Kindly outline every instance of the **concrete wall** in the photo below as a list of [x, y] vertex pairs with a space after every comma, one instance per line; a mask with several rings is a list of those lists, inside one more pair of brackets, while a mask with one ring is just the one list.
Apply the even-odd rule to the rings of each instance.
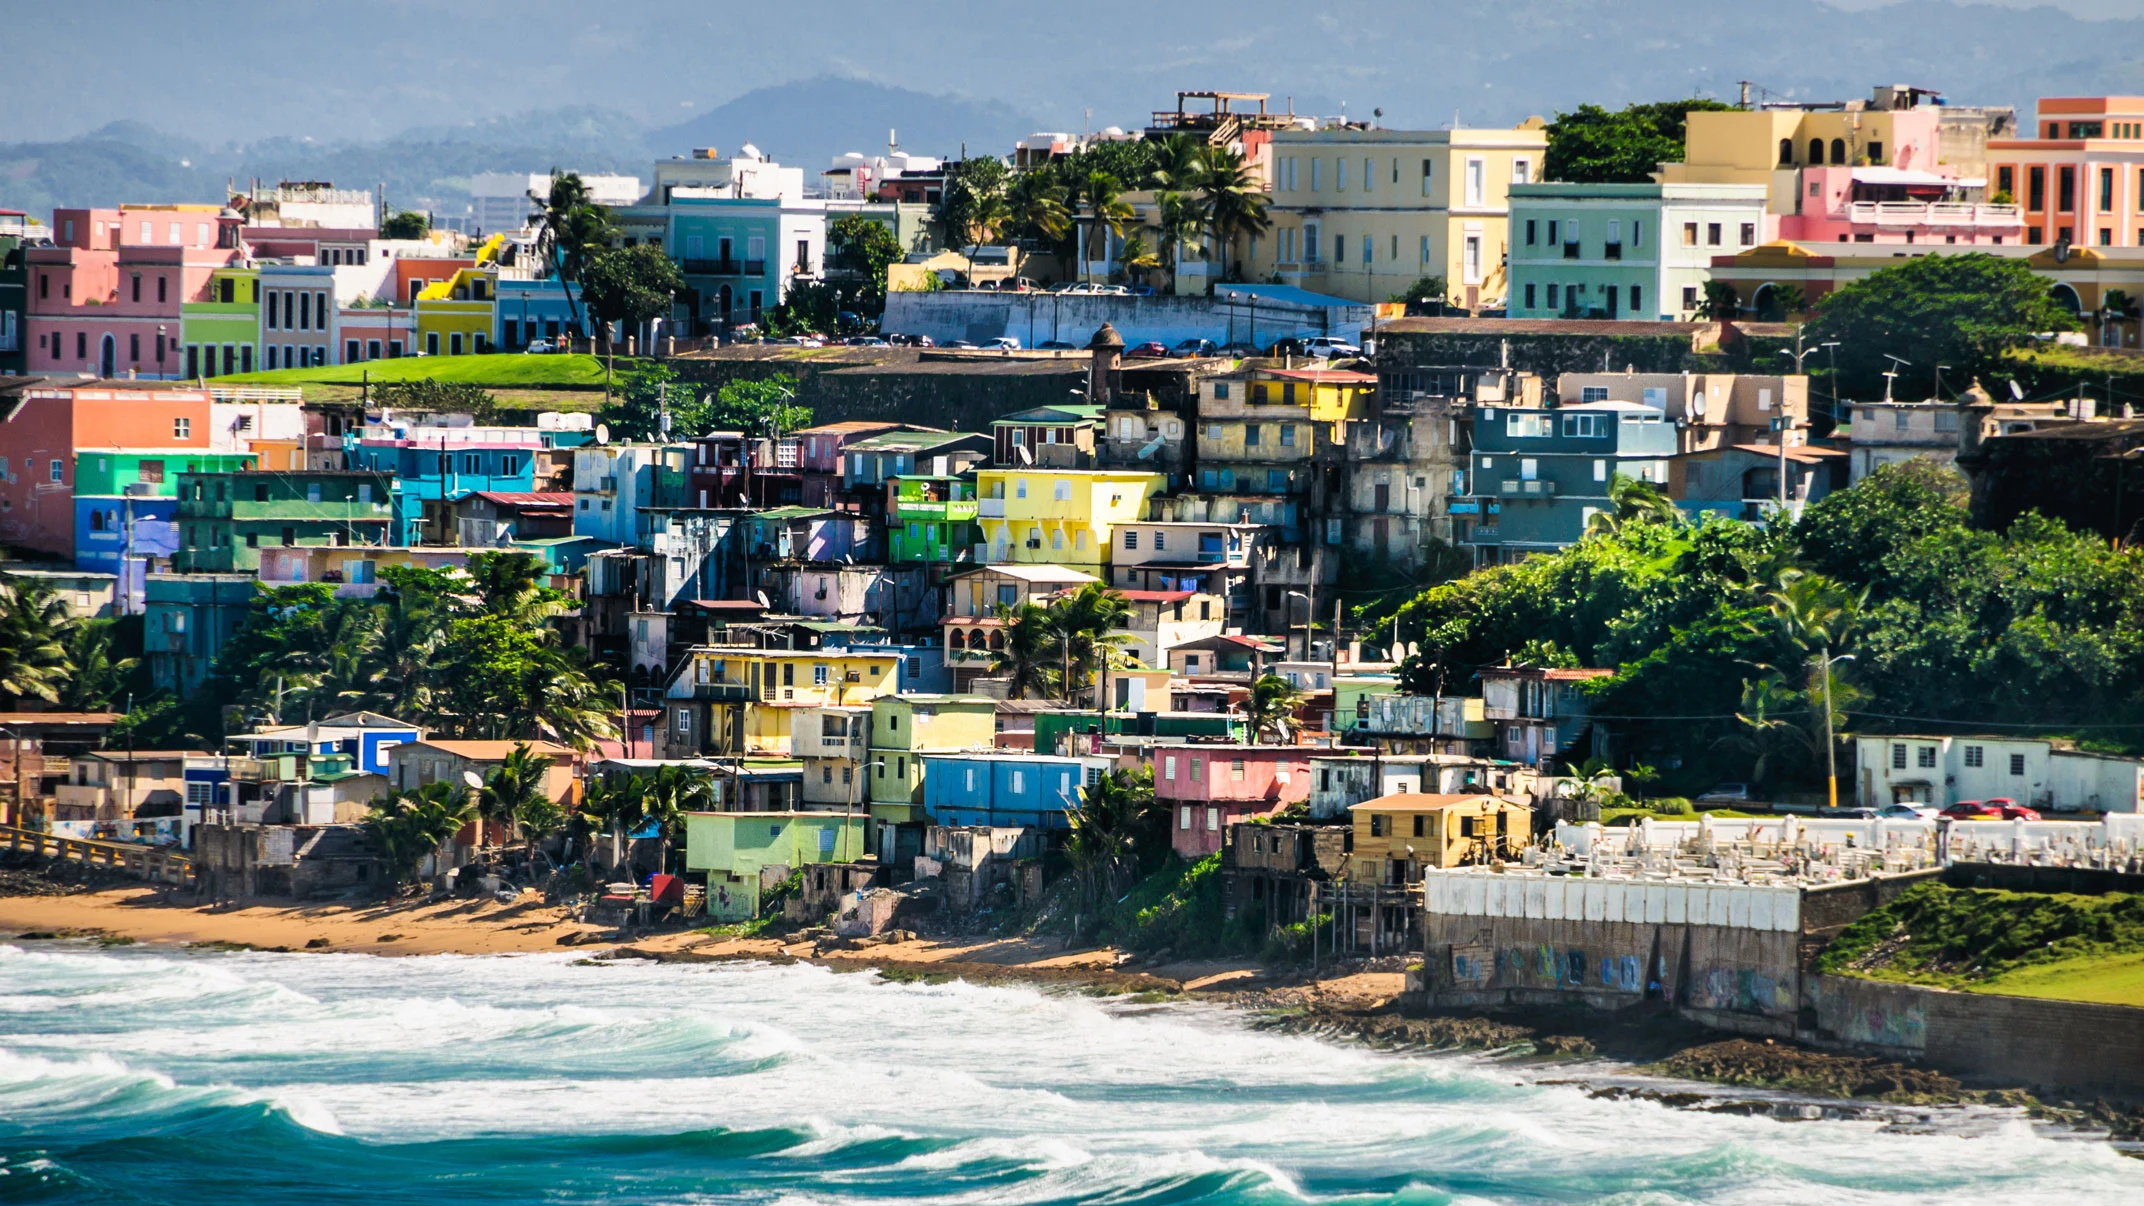
[[1804, 979], [1803, 996], [1814, 1017], [1813, 1029], [1801, 1036], [1810, 1041], [1899, 1058], [1919, 1059], [1971, 1080], [2025, 1085], [2037, 1089], [2135, 1099], [2144, 1091], [2144, 1008], [1967, 993], [1843, 977], [1812, 975]]
[[1368, 313], [1366, 307], [1313, 308], [1269, 302], [1218, 302], [1202, 297], [1146, 297], [1090, 294], [1002, 293], [980, 290], [890, 294], [882, 324], [885, 331], [927, 335], [936, 340], [964, 339], [977, 343], [1008, 335], [1030, 348], [1043, 341], [1058, 340], [1083, 348], [1105, 321], [1130, 345], [1152, 340], [1173, 347], [1185, 339], [1204, 338], [1219, 344], [1244, 341], [1262, 348], [1281, 338], [1330, 334], [1358, 340]]

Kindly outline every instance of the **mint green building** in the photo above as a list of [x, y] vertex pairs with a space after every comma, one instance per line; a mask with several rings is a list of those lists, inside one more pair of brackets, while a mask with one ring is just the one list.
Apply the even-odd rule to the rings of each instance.
[[182, 304], [179, 341], [183, 347], [183, 375], [187, 380], [254, 371], [257, 364], [260, 325], [258, 269], [247, 267], [224, 267], [213, 271], [206, 290], [209, 300]]
[[1510, 186], [1509, 316], [1515, 318], [1590, 318], [1639, 321], [1683, 321], [1696, 317], [1714, 256], [1739, 254], [1763, 241], [1766, 229], [1766, 185], [1665, 183], [1613, 184], [1547, 183]]
[[385, 473], [357, 470], [305, 470], [183, 474], [177, 504], [178, 547], [173, 566], [180, 573], [259, 572], [261, 546], [386, 546], [389, 542], [395, 481]]
[[706, 874], [708, 918], [719, 921], [747, 921], [758, 916], [766, 871], [784, 878], [805, 865], [854, 861], [864, 855], [865, 812], [851, 814], [828, 812], [696, 812], [686, 814], [686, 870]]

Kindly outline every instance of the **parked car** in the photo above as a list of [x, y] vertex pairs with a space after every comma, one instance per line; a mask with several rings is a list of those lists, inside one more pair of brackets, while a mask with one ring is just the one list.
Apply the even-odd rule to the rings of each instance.
[[1826, 810], [1822, 815], [1827, 818], [1836, 819], [1871, 820], [1879, 819], [1882, 814], [1878, 809], [1867, 807], [1842, 807], [1835, 810]]
[[1959, 801], [1941, 811], [1940, 816], [1952, 820], [1998, 820], [2003, 819], [2001, 810], [1990, 806], [1980, 801]]
[[999, 291], [1020, 292], [1032, 292], [1037, 290], [1038, 286], [1033, 280], [1023, 277], [1010, 277], [999, 282], [998, 287]]
[[1021, 344], [1017, 338], [1006, 336], [1001, 336], [986, 341], [981, 347], [985, 350], [1021, 350]]
[[1877, 810], [1879, 816], [1885, 819], [1934, 819], [1938, 814], [1934, 808], [1907, 803], [1898, 802]]
[[1992, 797], [1984, 802], [1984, 806], [1997, 810], [2003, 819], [2010, 820], [2019, 819], [2036, 821], [2042, 819], [2038, 811], [2029, 807], [2018, 805], [2013, 799], [2005, 797]]
[[1263, 354], [1256, 346], [1246, 342], [1238, 341], [1227, 344], [1220, 350], [1220, 354], [1232, 357], [1257, 357]]
[[1316, 357], [1326, 358], [1341, 357], [1359, 357], [1362, 353], [1360, 347], [1334, 336], [1317, 336], [1304, 341], [1305, 354]]
[[524, 354], [550, 354], [553, 350], [552, 346], [548, 339], [539, 337], [527, 343], [523, 350]]
[[954, 339], [946, 342], [943, 346], [949, 349], [956, 349], [973, 350], [977, 349], [978, 345], [970, 341], [962, 339]]
[[938, 346], [932, 338], [926, 335], [914, 335], [907, 338], [907, 346], [921, 348], [930, 348]]
[[857, 347], [881, 347], [890, 346], [887, 340], [876, 336], [860, 335], [851, 337], [844, 341], [846, 346]]
[[1128, 359], [1168, 359], [1169, 352], [1166, 346], [1158, 341], [1146, 341], [1127, 350], [1124, 355]]
[[1059, 340], [1047, 340], [1039, 342], [1034, 346], [1038, 350], [1076, 350], [1075, 345], [1067, 341]]
[[1710, 789], [1695, 798], [1697, 802], [1716, 802], [1721, 803], [1748, 802], [1752, 799], [1751, 786], [1743, 782], [1722, 782], [1715, 785]]
[[1173, 351], [1174, 355], [1180, 357], [1208, 357], [1217, 355], [1220, 351], [1214, 341], [1203, 339], [1188, 339], [1179, 343]]

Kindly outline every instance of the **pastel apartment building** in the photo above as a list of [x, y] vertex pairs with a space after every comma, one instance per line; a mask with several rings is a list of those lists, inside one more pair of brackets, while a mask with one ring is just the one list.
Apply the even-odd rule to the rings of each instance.
[[244, 259], [237, 222], [215, 206], [169, 205], [54, 210], [52, 245], [27, 249], [29, 343], [25, 368], [31, 373], [112, 379], [127, 376], [167, 379], [179, 377], [184, 363], [178, 345], [184, 329], [184, 304], [210, 300], [209, 285], [217, 270], [239, 265]]
[[1108, 563], [1115, 524], [1145, 519], [1148, 500], [1166, 489], [1168, 479], [1162, 474], [1105, 470], [986, 469], [977, 473], [978, 521], [984, 538], [976, 560], [991, 564], [1053, 565], [1100, 577]]
[[2013, 196], [2023, 212], [2028, 244], [2068, 243], [2099, 248], [2144, 247], [2144, 96], [2042, 97], [2030, 127], [2015, 138], [1989, 141], [1988, 155], [1996, 191]]
[[1277, 129], [1270, 140], [1272, 230], [1250, 240], [1241, 259], [1246, 280], [1263, 280], [1276, 273], [1284, 284], [1363, 302], [1382, 302], [1423, 277], [1443, 277], [1449, 304], [1472, 310], [1502, 306], [1506, 297], [1507, 192], [1512, 185], [1538, 181], [1547, 146], [1544, 122], [1531, 118], [1520, 127], [1412, 131], [1373, 129], [1354, 124], [1311, 130]]
[[1693, 318], [1701, 308], [1714, 256], [1755, 247], [1769, 226], [1763, 186], [1752, 184], [1556, 184], [1515, 185], [1511, 190], [1510, 315], [1515, 318], [1590, 317], [1612, 319], [1678, 321]]
[[211, 439], [211, 395], [205, 390], [119, 383], [65, 387], [24, 380], [7, 408], [0, 420], [0, 541], [60, 557], [75, 557], [78, 545], [76, 493], [82, 458], [90, 458], [92, 488], [123, 493], [126, 486], [141, 484], [149, 496], [172, 497], [180, 474], [219, 464]]

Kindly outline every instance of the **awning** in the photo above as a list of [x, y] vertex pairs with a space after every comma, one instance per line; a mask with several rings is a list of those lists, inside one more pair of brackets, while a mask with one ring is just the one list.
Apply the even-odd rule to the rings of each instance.
[[1985, 178], [1952, 178], [1925, 171], [1886, 167], [1855, 167], [1852, 171], [1852, 180], [1857, 184], [1958, 188], [1976, 188], [1986, 186]]

